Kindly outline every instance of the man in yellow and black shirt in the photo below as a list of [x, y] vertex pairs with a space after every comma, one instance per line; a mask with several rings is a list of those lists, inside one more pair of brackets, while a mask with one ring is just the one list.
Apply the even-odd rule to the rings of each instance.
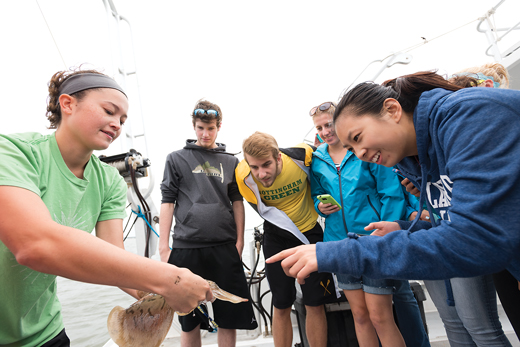
[[[256, 132], [244, 141], [243, 146], [245, 160], [241, 161], [235, 170], [237, 183], [242, 195], [264, 220], [263, 250], [266, 259], [283, 250], [303, 244], [313, 244], [323, 240], [323, 230], [317, 221], [318, 215], [314, 208], [308, 176], [314, 148], [304, 143], [294, 148], [279, 149], [276, 140], [270, 135], [260, 132]], [[306, 308], [306, 326], [307, 338], [311, 347], [327, 346], [327, 323], [323, 304], [335, 298], [335, 287], [331, 274], [313, 273], [302, 286], [303, 302]], [[266, 273], [272, 294], [274, 308], [273, 321], [273, 336], [276, 347], [292, 346], [292, 327], [290, 317], [291, 307], [296, 297], [295, 279], [285, 275], [279, 262], [274, 264], [266, 264]]]

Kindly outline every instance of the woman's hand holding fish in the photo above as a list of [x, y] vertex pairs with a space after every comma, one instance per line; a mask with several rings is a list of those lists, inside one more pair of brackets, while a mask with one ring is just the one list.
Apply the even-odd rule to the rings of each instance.
[[182, 313], [188, 313], [198, 306], [201, 302], [208, 301], [213, 301], [213, 295], [210, 286], [206, 280], [199, 276], [194, 274], [190, 270], [183, 268], [174, 268], [175, 270], [170, 283], [163, 293], [160, 293], [166, 300], [169, 306], [175, 311]]

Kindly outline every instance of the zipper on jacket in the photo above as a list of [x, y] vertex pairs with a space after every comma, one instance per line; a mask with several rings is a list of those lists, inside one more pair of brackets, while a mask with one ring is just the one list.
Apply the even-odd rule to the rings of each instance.
[[381, 221], [381, 217], [380, 214], [379, 214], [374, 206], [371, 201], [369, 195], [367, 195], [367, 198], [370, 205], [373, 210], [376, 214], [378, 218], [378, 221]]
[[[335, 165], [332, 165], [334, 169], [338, 175], [339, 180], [340, 198], [342, 208], [341, 212], [343, 224], [346, 232], [348, 234], [349, 231], [348, 230], [345, 217], [344, 212], [345, 207], [344, 207], [342, 191], [341, 176], [341, 166], [340, 164], [340, 169], [339, 171]], [[315, 157], [323, 161], [325, 164], [330, 165], [327, 161], [322, 158], [318, 156]]]
[[341, 214], [342, 212], [342, 218], [345, 230], [348, 235], [348, 230], [344, 214], [345, 208], [343, 201], [342, 189], [341, 176], [341, 167], [340, 170], [336, 170], [338, 174], [339, 179], [340, 197], [342, 209]]

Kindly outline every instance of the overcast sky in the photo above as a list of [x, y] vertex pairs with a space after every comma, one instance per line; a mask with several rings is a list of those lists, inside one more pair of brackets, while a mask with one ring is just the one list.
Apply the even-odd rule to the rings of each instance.
[[[325, 101], [337, 101], [340, 94], [369, 63], [391, 53], [419, 45], [408, 53], [413, 56], [411, 64], [395, 66], [385, 71], [377, 81], [422, 70], [436, 69], [451, 74], [463, 68], [494, 61], [484, 54], [488, 44], [485, 35], [476, 31], [477, 19], [497, 4], [499, 0], [481, 0], [309, 1], [218, 1], [114, 0], [118, 13], [130, 21], [134, 36], [135, 58], [125, 53], [126, 71], [137, 69], [141, 104], [137, 98], [134, 78], [128, 78], [126, 87], [130, 92], [130, 115], [133, 131], [140, 132], [140, 114], [144, 116], [148, 152], [141, 141], [134, 146], [152, 160], [152, 169], [157, 179], [153, 195], [155, 206], [160, 206], [159, 185], [167, 153], [182, 147], [186, 139], [194, 136], [190, 114], [197, 100], [205, 98], [219, 105], [223, 112], [223, 125], [217, 141], [227, 144], [229, 152], [240, 152], [242, 140], [257, 130], [273, 134], [283, 148], [300, 142], [313, 125], [307, 111], [312, 107]], [[109, 24], [102, 0], [20, 0], [0, 2], [0, 61], [3, 69], [0, 97], [3, 112], [0, 133], [32, 131], [46, 132], [47, 121], [45, 117], [47, 83], [54, 72], [83, 64], [113, 76], [119, 56], [107, 29]], [[520, 1], [508, 0], [498, 8], [495, 18], [499, 27], [516, 24], [520, 10]], [[261, 222], [248, 208], [247, 229]], [[373, 64], [359, 81], [371, 78], [380, 65]], [[121, 153], [120, 144], [114, 144], [108, 154]], [[506, 40], [500, 48], [505, 49], [512, 44]]]

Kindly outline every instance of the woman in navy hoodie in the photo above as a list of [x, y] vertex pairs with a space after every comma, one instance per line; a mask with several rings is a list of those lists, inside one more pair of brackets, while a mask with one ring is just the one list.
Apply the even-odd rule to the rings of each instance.
[[[336, 136], [333, 124], [333, 116], [336, 106], [331, 102], [326, 102], [311, 109], [310, 114], [319, 136], [324, 142], [313, 154], [310, 177], [311, 193], [316, 211], [325, 219], [324, 242], [340, 240], [345, 238], [371, 234], [364, 227], [372, 221], [406, 219], [418, 211], [408, 204], [407, 194], [399, 182], [398, 176], [389, 168], [361, 161], [345, 148]], [[388, 345], [394, 347], [402, 345], [421, 347], [430, 346], [422, 321], [419, 308], [408, 281], [404, 280], [381, 279], [375, 280], [365, 277], [359, 277], [337, 273], [338, 286], [343, 290], [350, 305], [354, 320], [357, 339], [361, 346], [379, 346], [378, 335], [382, 346]], [[329, 194], [342, 205], [341, 211], [337, 206], [321, 202], [317, 197], [323, 194]], [[392, 299], [395, 307], [400, 328], [396, 326], [392, 310]], [[417, 205], [417, 198], [409, 197]]]
[[[444, 324], [451, 346], [511, 346], [503, 331], [498, 317], [496, 293], [492, 274], [487, 274], [479, 276], [466, 278], [454, 278], [447, 280], [433, 280], [424, 282]], [[486, 64], [491, 68], [479, 67], [470, 68], [453, 75], [448, 81], [462, 87], [500, 87], [500, 82], [506, 81], [503, 88], [507, 88], [507, 72], [501, 64]], [[480, 70], [485, 70], [488, 74], [493, 71], [495, 77], [482, 74]], [[500, 75], [496, 70], [501, 66]]]
[[461, 88], [449, 83], [434, 72], [421, 72], [388, 81], [380, 85], [369, 83], [359, 84], [343, 97], [334, 115], [336, 131], [341, 142], [361, 159], [389, 167], [396, 165], [421, 190], [420, 207], [426, 205], [432, 217], [432, 224], [416, 220], [412, 222], [380, 222], [370, 224], [367, 229], [378, 229], [383, 233], [394, 231], [381, 238], [362, 238], [323, 243], [287, 250], [271, 258], [269, 263], [287, 258], [282, 264], [287, 273], [302, 281], [312, 271], [362, 274], [375, 278], [424, 279], [434, 280], [458, 277], [472, 277], [507, 269], [516, 279], [520, 279], [520, 233], [518, 229], [520, 222], [520, 117], [520, 91], [486, 88]]

